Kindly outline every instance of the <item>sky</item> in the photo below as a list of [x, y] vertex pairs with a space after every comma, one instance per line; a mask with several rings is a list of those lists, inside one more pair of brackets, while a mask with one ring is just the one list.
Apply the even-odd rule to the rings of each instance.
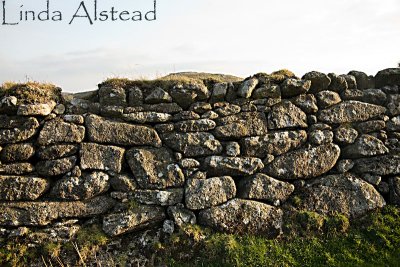
[[[76, 92], [96, 89], [98, 83], [110, 77], [145, 78], [156, 78], [173, 72], [192, 71], [231, 74], [245, 78], [259, 72], [271, 72], [285, 68], [300, 76], [309, 71], [316, 70], [324, 72], [347, 73], [352, 70], [360, 70], [372, 75], [384, 68], [395, 67], [400, 60], [400, 0], [204, 0], [157, 0], [156, 21], [126, 22], [116, 21], [96, 22], [91, 26], [86, 18], [76, 18], [70, 26], [70, 20], [79, 7], [82, 0], [50, 0], [50, 13], [60, 9], [63, 21], [22, 21], [17, 25], [0, 25], [0, 82], [32, 80], [57, 84], [67, 92]], [[153, 9], [153, 0], [98, 0], [98, 11], [109, 10], [113, 5], [116, 10], [139, 11], [145, 13]], [[19, 21], [19, 11], [32, 10], [38, 12], [46, 9], [46, 0], [6, 0], [6, 22]], [[94, 0], [84, 0], [88, 13], [93, 14]], [[4, 18], [4, 13], [0, 7], [0, 19]], [[83, 15], [81, 7], [78, 14]]]

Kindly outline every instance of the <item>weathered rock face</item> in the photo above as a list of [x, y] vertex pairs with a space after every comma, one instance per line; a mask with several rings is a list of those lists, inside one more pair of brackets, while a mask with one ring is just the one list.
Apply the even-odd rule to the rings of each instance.
[[355, 166], [353, 171], [357, 173], [370, 173], [378, 175], [396, 175], [400, 174], [400, 156], [396, 155], [387, 155], [383, 156], [379, 156], [371, 158], [359, 159], [355, 160]]
[[42, 178], [34, 177], [12, 176], [0, 176], [0, 201], [13, 201], [32, 200], [36, 200], [44, 193], [49, 189], [49, 184], [48, 180]]
[[200, 224], [214, 228], [219, 231], [230, 233], [244, 233], [264, 235], [270, 237], [276, 237], [281, 233], [283, 212], [281, 210], [263, 203], [248, 200], [234, 199], [220, 206], [214, 207], [200, 212], [199, 217], [199, 222]]
[[9, 164], [4, 164], [0, 165], [0, 174], [16, 175], [20, 175], [32, 173], [35, 169], [33, 165], [29, 163], [13, 163]]
[[134, 175], [139, 186], [144, 189], [163, 189], [169, 187], [181, 187], [184, 183], [184, 176], [179, 166], [175, 164], [171, 152], [165, 148], [142, 148], [140, 149], [132, 149], [127, 152], [127, 160], [132, 172]]
[[294, 190], [294, 186], [288, 183], [277, 180], [264, 174], [259, 173], [251, 177], [248, 177], [240, 180], [238, 186], [238, 197], [245, 199], [262, 200], [266, 201], [276, 206], [280, 205], [283, 202], [292, 194]]
[[300, 80], [289, 78], [284, 81], [281, 87], [281, 93], [283, 97], [288, 98], [300, 95], [301, 94], [307, 93], [311, 86], [311, 81], [305, 80]]
[[236, 115], [228, 116], [217, 120], [217, 127], [214, 132], [215, 136], [222, 139], [235, 139], [243, 137], [258, 135], [262, 135], [267, 133], [267, 122], [266, 118], [264, 114], [260, 112], [244, 112]]
[[176, 131], [183, 132], [199, 132], [208, 131], [213, 129], [216, 127], [216, 123], [212, 120], [208, 119], [200, 119], [198, 120], [191, 120], [175, 123], [174, 128]]
[[208, 89], [204, 84], [196, 83], [190, 83], [188, 84], [184, 84], [186, 85], [179, 84], [175, 86], [171, 89], [170, 94], [175, 102], [180, 106], [185, 109], [187, 108], [197, 100], [203, 100], [207, 99], [210, 95], [210, 93]]
[[274, 177], [279, 177], [285, 179], [307, 179], [319, 176], [327, 172], [333, 168], [340, 155], [340, 149], [337, 145], [331, 144], [323, 145], [309, 149], [303, 149], [288, 153], [277, 158], [266, 167], [266, 173]]
[[166, 216], [163, 208], [159, 207], [149, 206], [140, 206], [134, 210], [120, 213], [111, 214], [104, 217], [103, 222], [103, 229], [105, 233], [111, 236], [115, 236], [143, 229], [155, 224], [162, 222]]
[[113, 143], [119, 145], [149, 145], [157, 147], [161, 147], [161, 141], [156, 131], [149, 127], [117, 122], [105, 119], [94, 115], [86, 116], [86, 121], [85, 121], [89, 139], [91, 141], [99, 143]]
[[20, 202], [0, 203], [0, 226], [11, 226], [15, 227], [20, 226], [44, 226], [50, 224], [52, 221], [57, 220], [71, 218], [86, 218], [106, 213], [109, 210], [116, 204], [115, 201], [108, 197], [99, 197], [83, 202], [50, 202], [46, 201], [42, 202]]
[[307, 127], [307, 117], [305, 113], [299, 108], [294, 105], [289, 101], [285, 101], [281, 103], [274, 106], [268, 116], [268, 129], [274, 129], [297, 128], [303, 128]]
[[126, 93], [124, 89], [120, 87], [102, 86], [101, 86], [98, 91], [99, 97], [99, 101], [102, 106], [122, 106], [126, 105]]
[[382, 196], [378, 193], [374, 187], [353, 175], [349, 174], [343, 174], [341, 175], [330, 175], [308, 183], [305, 187], [302, 188], [301, 195], [302, 200], [300, 209], [303, 209], [325, 214], [334, 214], [337, 212], [352, 217], [357, 217], [362, 215], [369, 211], [383, 207], [386, 203]]
[[25, 118], [27, 117], [12, 117], [1, 115], [0, 118], [0, 145], [5, 144], [12, 144], [25, 141], [35, 135], [38, 127], [39, 127], [39, 123], [36, 118], [31, 117]]
[[372, 156], [380, 155], [385, 154], [389, 152], [389, 150], [384, 144], [382, 141], [370, 135], [364, 135], [360, 136], [355, 143], [349, 146], [344, 149], [342, 155], [347, 158], [356, 158]]
[[139, 123], [143, 124], [144, 123], [158, 123], [167, 122], [171, 120], [173, 116], [167, 113], [151, 112], [133, 112], [135, 113], [123, 114], [123, 119], [130, 122]]
[[285, 131], [270, 133], [266, 135], [262, 136], [253, 137], [245, 138], [242, 143], [243, 154], [247, 156], [263, 158], [270, 154], [275, 156], [284, 154], [299, 147], [305, 143], [307, 139], [307, 133], [302, 130], [298, 131]]
[[45, 161], [41, 161], [36, 164], [36, 169], [39, 174], [45, 176], [45, 177], [62, 175], [72, 170], [72, 169], [75, 165], [77, 160], [77, 157], [73, 156], [71, 157], [54, 160]]
[[254, 90], [258, 84], [259, 83], [258, 79], [254, 78], [251, 78], [251, 79], [244, 81], [240, 87], [238, 91], [238, 95], [241, 97], [246, 98], [250, 98]]
[[188, 181], [185, 190], [185, 202], [187, 207], [192, 210], [198, 210], [207, 208], [221, 204], [235, 197], [236, 193], [236, 188], [234, 180], [228, 176], [222, 177], [217, 177], [206, 179], [192, 179]]
[[26, 104], [18, 106], [17, 115], [24, 116], [46, 116], [50, 114], [53, 110], [56, 105], [56, 102], [52, 101], [48, 102], [50, 103], [32, 104]]
[[79, 149], [78, 145], [74, 144], [68, 144], [64, 145], [52, 145], [44, 147], [39, 148], [37, 152], [37, 155], [39, 159], [44, 160], [53, 160], [71, 156], [77, 153]]
[[182, 153], [188, 157], [193, 157], [213, 155], [220, 154], [222, 151], [222, 145], [212, 134], [204, 132], [199, 132], [195, 133], [173, 133], [167, 134], [163, 136], [163, 140], [167, 146], [177, 151]]
[[380, 87], [378, 88], [388, 85], [396, 85], [400, 86], [400, 69], [398, 68], [389, 68], [391, 69], [386, 69], [378, 72], [375, 78], [376, 87]]
[[345, 101], [329, 108], [324, 110], [320, 111], [318, 118], [322, 121], [326, 123], [336, 124], [354, 122], [359, 122], [368, 120], [373, 118], [386, 112], [386, 108], [384, 107], [366, 103], [355, 101]]
[[325, 74], [320, 72], [314, 71], [313, 71], [304, 75], [302, 79], [311, 81], [310, 92], [313, 93], [317, 93], [324, 90], [328, 89], [329, 86], [331, 82], [331, 80], [328, 75]]
[[391, 204], [400, 205], [400, 177], [396, 176], [398, 177], [394, 177], [389, 180], [390, 192], [390, 200]]
[[85, 129], [83, 126], [79, 126], [71, 123], [62, 122], [64, 121], [58, 119], [54, 119], [45, 123], [45, 124], [39, 135], [38, 142], [41, 145], [48, 145], [58, 143], [78, 143], [82, 141], [85, 135]]
[[389, 95], [388, 98], [388, 105], [387, 105], [390, 115], [395, 116], [400, 115], [400, 94], [395, 94], [397, 95]]
[[108, 146], [100, 145], [93, 143], [82, 143], [80, 151], [80, 165], [83, 170], [89, 169], [96, 170], [112, 171], [117, 173], [121, 172], [125, 149], [119, 147], [113, 146]]
[[251, 175], [260, 170], [264, 167], [262, 160], [258, 158], [244, 157], [228, 157], [216, 156], [206, 157], [204, 164], [208, 175], [215, 176], [221, 176], [225, 175], [234, 176]]
[[34, 148], [33, 144], [29, 143], [24, 143], [20, 144], [13, 144], [5, 146], [0, 152], [0, 160], [6, 163], [27, 161], [33, 156], [35, 151]]
[[175, 205], [182, 202], [184, 195], [184, 191], [181, 187], [180, 189], [155, 190], [135, 190], [133, 193], [133, 199], [137, 201], [139, 203], [149, 205], [170, 206]]

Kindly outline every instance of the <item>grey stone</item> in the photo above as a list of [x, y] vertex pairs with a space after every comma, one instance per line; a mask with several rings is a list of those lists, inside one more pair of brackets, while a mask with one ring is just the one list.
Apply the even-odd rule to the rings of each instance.
[[63, 120], [66, 122], [77, 124], [83, 124], [84, 122], [84, 117], [81, 115], [74, 115], [68, 114], [63, 116]]
[[307, 127], [307, 117], [305, 113], [299, 108], [293, 105], [290, 101], [285, 101], [272, 107], [272, 111], [268, 115], [268, 129], [275, 129], [296, 128], [303, 128]]
[[192, 82], [193, 83], [183, 84], [178, 84], [172, 88], [170, 92], [169, 92], [175, 102], [180, 106], [185, 109], [189, 108], [191, 104], [192, 104], [198, 100], [205, 100], [209, 98], [210, 94], [209, 90], [208, 89], [204, 84], [200, 83]]
[[[176, 103], [159, 103], [161, 104], [143, 105], [143, 110], [140, 111], [154, 112], [163, 113], [167, 113], [172, 114], [177, 113], [182, 111], [182, 108]], [[127, 113], [133, 113], [131, 112], [124, 112]]]
[[387, 85], [396, 85], [400, 86], [400, 68], [391, 68], [387, 69], [379, 71], [375, 77], [375, 81], [376, 85], [377, 88], [381, 88]]
[[281, 90], [279, 86], [277, 85], [265, 85], [255, 89], [255, 91], [253, 93], [253, 98], [256, 99], [263, 99], [267, 98], [274, 99], [281, 99]]
[[314, 71], [307, 73], [301, 78], [304, 80], [310, 80], [311, 82], [310, 93], [315, 93], [326, 90], [329, 86], [331, 82], [331, 79], [325, 74], [320, 72]]
[[374, 88], [374, 79], [370, 77], [366, 74], [364, 72], [356, 71], [350, 71], [349, 74], [355, 77], [357, 85], [357, 88], [361, 90], [367, 89]]
[[266, 236], [272, 238], [282, 234], [283, 214], [282, 210], [266, 204], [250, 200], [234, 199], [220, 206], [214, 207], [200, 212], [199, 217], [199, 224], [211, 227], [219, 231], [238, 234], [254, 234]]
[[341, 99], [339, 94], [335, 92], [326, 90], [320, 92], [316, 95], [317, 99], [318, 107], [322, 109], [330, 107], [337, 104], [341, 102]]
[[244, 81], [238, 90], [237, 95], [244, 98], [250, 98], [254, 90], [258, 84], [259, 82], [257, 78], [251, 78], [249, 79]]
[[388, 95], [388, 101], [387, 105], [388, 111], [391, 116], [395, 116], [400, 115], [400, 94], [395, 94], [397, 95]]
[[25, 141], [32, 137], [36, 134], [39, 123], [36, 118], [30, 117], [12, 117], [4, 115], [0, 115], [0, 145], [5, 144], [12, 144]]
[[208, 131], [213, 129], [216, 127], [216, 123], [214, 121], [207, 119], [200, 119], [198, 120], [191, 120], [175, 123], [174, 128], [176, 131], [183, 132], [199, 132]]
[[182, 171], [178, 165], [174, 163], [174, 159], [172, 153], [166, 148], [135, 148], [128, 151], [126, 157], [132, 172], [139, 186], [144, 189], [163, 189], [169, 187], [178, 187], [183, 186], [185, 180]]
[[281, 86], [281, 91], [282, 97], [287, 98], [293, 97], [302, 94], [307, 93], [311, 86], [311, 81], [307, 80], [299, 80], [291, 78], [289, 78], [284, 81]]
[[393, 117], [387, 124], [387, 130], [390, 131], [394, 131], [392, 132], [399, 131], [400, 131], [400, 116], [396, 116], [398, 117]]
[[227, 93], [228, 88], [228, 84], [226, 83], [218, 83], [213, 86], [213, 89], [211, 97], [210, 102], [213, 103], [224, 101], [225, 97]]
[[128, 102], [129, 106], [133, 107], [134, 106], [141, 106], [143, 103], [143, 93], [141, 89], [137, 87], [133, 87], [128, 89]]
[[39, 175], [42, 175], [46, 177], [51, 176], [56, 176], [64, 174], [72, 170], [75, 165], [77, 160], [77, 156], [71, 156], [73, 157], [69, 157], [55, 160], [43, 161], [38, 162], [35, 167]]
[[221, 204], [235, 197], [236, 193], [236, 188], [234, 180], [228, 176], [222, 177], [217, 177], [205, 179], [190, 179], [187, 183], [185, 189], [185, 202], [187, 207], [192, 210], [199, 210], [207, 208]]
[[65, 113], [66, 109], [65, 105], [63, 104], [57, 104], [53, 110], [54, 113], [58, 115], [61, 115]]
[[293, 192], [295, 188], [292, 184], [285, 182], [280, 181], [268, 176], [264, 174], [259, 173], [253, 176], [244, 178], [239, 181], [238, 186], [238, 197], [245, 199], [262, 200], [266, 201], [271, 204], [277, 206], [286, 201]]
[[215, 111], [219, 116], [224, 117], [233, 115], [237, 114], [241, 111], [241, 107], [237, 105], [225, 102], [223, 102], [219, 104], [224, 104], [222, 105], [214, 105]]
[[348, 89], [357, 89], [357, 83], [356, 78], [352, 75], [349, 74], [345, 75], [347, 74], [345, 74], [339, 75], [345, 79], [348, 87]]
[[400, 156], [396, 155], [382, 155], [384, 156], [379, 156], [371, 158], [359, 159], [355, 160], [355, 166], [353, 171], [357, 173], [369, 173], [383, 176], [390, 175], [396, 175], [400, 174]]
[[100, 115], [105, 117], [114, 118], [120, 118], [123, 116], [124, 112], [124, 107], [122, 106], [101, 106], [100, 109]]
[[197, 120], [201, 118], [199, 114], [198, 114], [193, 111], [181, 111], [173, 116], [172, 121], [176, 121], [174, 122], [180, 121], [193, 120]]
[[354, 166], [355, 164], [353, 160], [349, 159], [344, 159], [337, 162], [337, 171], [340, 173], [346, 173], [350, 171]]
[[82, 200], [89, 199], [108, 191], [109, 187], [109, 177], [106, 173], [100, 172], [94, 172], [90, 173], [85, 173], [79, 177], [71, 176], [67, 176], [62, 179], [57, 181], [51, 190], [51, 195], [59, 199], [66, 200]]
[[163, 222], [166, 217], [163, 207], [148, 206], [142, 205], [135, 209], [119, 213], [116, 213], [105, 216], [103, 220], [103, 230], [107, 235], [112, 236], [116, 236], [130, 232], [136, 231], [147, 228], [150, 226]]
[[157, 87], [145, 98], [145, 102], [149, 104], [169, 103], [173, 102], [172, 101], [172, 97], [165, 91], [162, 88], [158, 87]]
[[80, 151], [80, 165], [83, 170], [91, 169], [92, 170], [97, 170], [110, 171], [118, 173], [121, 172], [124, 157], [125, 149], [119, 147], [113, 146], [109, 146], [101, 145], [93, 143], [82, 143]]
[[381, 183], [382, 177], [378, 175], [365, 174], [361, 176], [361, 180], [362, 179], [367, 182], [375, 186], [377, 186]]
[[309, 142], [313, 145], [319, 145], [323, 144], [332, 143], [334, 135], [332, 131], [328, 130], [316, 130], [309, 133]]
[[400, 177], [394, 177], [389, 179], [389, 185], [390, 199], [390, 203], [396, 205], [400, 205]]
[[216, 112], [212, 111], [210, 111], [205, 113], [200, 117], [204, 119], [209, 119], [214, 120], [218, 118], [219, 116]]
[[385, 121], [381, 120], [373, 120], [371, 121], [363, 122], [356, 125], [356, 129], [361, 133], [366, 133], [377, 132], [385, 129], [386, 128], [386, 124]]
[[331, 80], [331, 82], [328, 88], [328, 90], [334, 91], [339, 93], [348, 89], [348, 87], [347, 82], [345, 78], [341, 76], [339, 76], [333, 73], [329, 73], [328, 75]]
[[51, 202], [47, 201], [37, 202], [16, 202], [0, 203], [0, 225], [16, 227], [21, 226], [44, 226], [50, 224], [52, 221], [70, 218], [85, 218], [103, 214], [105, 213], [115, 205], [115, 201], [108, 197], [102, 196], [104, 197], [99, 197], [83, 202], [78, 201], [68, 202]]
[[23, 143], [19, 144], [11, 144], [4, 147], [0, 152], [0, 158], [3, 162], [8, 163], [17, 162], [21, 162], [29, 160], [34, 154], [35, 152], [33, 144], [29, 143]]
[[192, 104], [190, 108], [190, 109], [199, 114], [203, 114], [204, 113], [212, 110], [212, 107], [210, 103], [204, 102], [197, 102], [193, 104]]
[[299, 209], [314, 211], [318, 213], [333, 215], [339, 213], [353, 218], [362, 216], [370, 211], [380, 208], [386, 205], [385, 201], [381, 195], [376, 191], [374, 187], [355, 176], [351, 174], [342, 174], [340, 175], [331, 175], [320, 178], [308, 183], [301, 190], [300, 196], [302, 200]]
[[183, 226], [187, 224], [192, 224], [192, 225], [196, 224], [196, 215], [191, 211], [183, 207], [185, 206], [181, 203], [174, 206], [172, 206], [168, 207], [167, 212], [169, 217], [173, 220], [175, 224], [179, 226]]
[[167, 123], [165, 124], [158, 124], [154, 126], [154, 128], [157, 132], [161, 134], [164, 133], [168, 133], [173, 132], [175, 128], [173, 123]]
[[44, 160], [53, 160], [71, 156], [77, 153], [79, 149], [77, 144], [69, 144], [61, 145], [63, 144], [59, 145], [52, 145], [44, 147], [40, 147], [37, 151], [37, 155], [39, 159]]
[[98, 91], [99, 97], [99, 102], [101, 106], [126, 106], [127, 104], [125, 89], [121, 87], [107, 86], [101, 86]]
[[12, 163], [10, 164], [0, 164], [0, 174], [16, 175], [20, 175], [32, 173], [35, 169], [34, 166], [30, 163]]
[[18, 106], [18, 108], [17, 115], [22, 116], [46, 116], [50, 114], [56, 105], [56, 102], [52, 101], [48, 102], [50, 103], [27, 104], [23, 104]]
[[341, 96], [343, 100], [353, 100], [372, 104], [379, 105], [385, 105], [387, 98], [387, 96], [382, 90], [378, 89], [374, 89], [358, 90], [352, 89], [354, 90], [346, 90], [342, 92]]
[[131, 175], [125, 174], [118, 174], [111, 176], [109, 181], [112, 188], [113, 189], [117, 191], [124, 192], [129, 192], [134, 191], [137, 187], [137, 185], [135, 179]]
[[385, 154], [389, 152], [389, 150], [384, 144], [382, 141], [370, 135], [364, 134], [363, 134], [354, 142], [355, 143], [346, 147], [342, 150], [342, 156], [346, 158], [357, 158], [374, 156], [381, 155]]
[[232, 157], [236, 157], [240, 155], [240, 147], [239, 143], [235, 142], [228, 142], [226, 145], [226, 155]]
[[85, 127], [76, 125], [74, 124], [65, 122], [60, 119], [55, 119], [46, 122], [38, 137], [37, 141], [39, 145], [48, 145], [58, 143], [79, 143], [84, 139], [85, 135]]
[[358, 136], [358, 132], [354, 129], [350, 127], [345, 126], [341, 126], [334, 130], [334, 137], [335, 141], [341, 144], [353, 144]]
[[170, 121], [172, 119], [172, 115], [171, 115], [167, 113], [147, 112], [134, 112], [136, 113], [123, 114], [123, 119], [126, 121], [143, 124], [144, 123], [162, 123]]
[[177, 151], [183, 153], [187, 157], [193, 157], [213, 155], [220, 154], [222, 151], [222, 145], [212, 134], [204, 132], [198, 132], [196, 133], [172, 133], [163, 135], [163, 140], [166, 145]]
[[384, 107], [366, 103], [355, 101], [345, 101], [326, 109], [322, 110], [319, 114], [318, 119], [329, 124], [366, 121], [373, 118], [383, 114], [386, 112], [386, 108]]
[[264, 164], [263, 164], [261, 159], [257, 158], [247, 157], [228, 157], [216, 156], [212, 156], [205, 159], [204, 166], [207, 171], [208, 176], [221, 176], [225, 175], [234, 176], [251, 175], [264, 168]]
[[267, 174], [273, 177], [279, 177], [283, 179], [308, 179], [320, 176], [332, 169], [335, 165], [340, 155], [340, 148], [336, 145], [330, 144], [320, 146], [302, 149], [288, 153], [274, 159], [274, 161], [267, 166], [265, 170]]
[[244, 155], [249, 156], [263, 158], [269, 154], [274, 155], [281, 155], [297, 148], [301, 146], [306, 142], [307, 138], [307, 133], [302, 130], [300, 131], [287, 131], [268, 133], [267, 135], [254, 137], [245, 138], [242, 142], [242, 149]]
[[267, 133], [267, 121], [264, 113], [258, 112], [243, 112], [236, 115], [233, 115], [218, 119], [217, 120], [217, 126], [214, 131], [215, 137], [223, 139], [236, 139], [244, 137], [259, 135], [263, 135]]
[[192, 169], [200, 167], [200, 162], [197, 161], [197, 160], [189, 158], [185, 158], [185, 159], [180, 160], [179, 164], [182, 168], [187, 169]]
[[49, 188], [49, 181], [45, 179], [37, 177], [11, 176], [6, 176], [0, 175], [0, 201], [23, 201], [35, 200], [45, 193]]
[[318, 110], [317, 101], [314, 95], [310, 94], [302, 94], [295, 98], [293, 103], [298, 107], [300, 107], [305, 113], [309, 114], [313, 114], [317, 112]]
[[165, 190], [135, 190], [132, 195], [132, 198], [138, 202], [139, 203], [149, 205], [170, 206], [175, 205], [182, 202], [183, 200], [184, 194], [184, 190], [182, 189], [169, 189]]
[[105, 119], [95, 115], [90, 115], [86, 117], [86, 124], [88, 135], [89, 140], [93, 142], [102, 143], [112, 143], [118, 145], [125, 145], [129, 146], [134, 145], [149, 145], [157, 147], [161, 147], [161, 140], [155, 130], [151, 128], [146, 126], [134, 125], [126, 123], [117, 122]]

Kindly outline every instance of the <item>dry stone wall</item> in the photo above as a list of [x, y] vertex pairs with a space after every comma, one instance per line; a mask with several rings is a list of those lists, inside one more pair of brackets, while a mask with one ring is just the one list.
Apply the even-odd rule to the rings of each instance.
[[374, 77], [354, 71], [347, 75], [325, 74], [318, 72], [309, 72], [301, 79], [286, 71], [268, 75], [260, 73], [239, 82], [222, 82], [185, 78], [145, 82], [122, 80], [110, 80], [100, 84], [98, 91], [76, 94], [62, 94], [58, 88], [46, 88], [37, 84], [19, 85], [0, 93], [0, 235], [6, 236], [27, 228], [53, 229], [53, 235], [57, 235], [60, 225], [69, 227], [69, 234], [86, 221], [97, 219], [106, 234], [114, 236], [163, 224], [166, 232], [184, 224], [199, 224], [230, 233], [252, 233], [274, 237], [280, 234], [288, 213], [306, 210], [328, 215], [339, 213], [355, 218], [389, 203], [400, 205], [400, 68], [383, 70]]

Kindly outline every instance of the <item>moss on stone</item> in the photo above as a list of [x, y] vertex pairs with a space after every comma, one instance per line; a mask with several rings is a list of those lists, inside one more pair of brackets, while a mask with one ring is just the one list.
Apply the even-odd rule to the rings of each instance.
[[62, 102], [61, 89], [53, 84], [47, 83], [31, 82], [23, 83], [5, 82], [0, 87], [0, 97], [7, 96], [14, 96], [18, 99], [18, 103], [21, 104], [47, 103], [48, 101]]

